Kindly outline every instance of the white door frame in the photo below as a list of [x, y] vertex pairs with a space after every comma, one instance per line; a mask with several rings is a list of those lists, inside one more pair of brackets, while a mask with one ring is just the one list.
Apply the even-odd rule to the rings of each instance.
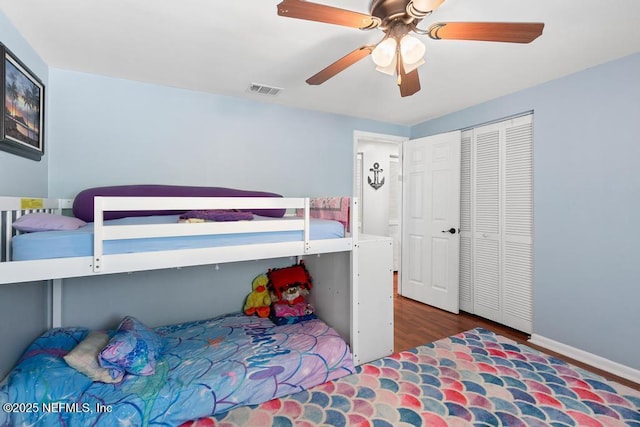
[[[353, 135], [352, 171], [352, 184], [353, 182], [352, 194], [356, 197], [358, 188], [357, 187], [358, 183], [356, 181], [357, 173], [356, 169], [357, 161], [358, 146], [360, 141], [375, 142], [390, 144], [398, 144], [398, 151], [401, 161], [402, 157], [402, 143], [410, 139], [409, 137], [394, 135], [376, 133], [356, 130], [354, 130]], [[401, 272], [399, 268], [398, 275], [398, 286], [400, 286], [400, 280]], [[360, 209], [363, 209], [362, 201], [360, 201]], [[351, 226], [357, 227], [358, 223]], [[402, 202], [400, 208], [402, 210]], [[402, 217], [402, 212], [399, 216]], [[402, 171], [400, 171], [401, 175], [402, 177]]]
[[357, 194], [356, 171], [356, 162], [357, 150], [359, 141], [370, 141], [384, 143], [397, 143], [400, 151], [403, 143], [411, 138], [401, 136], [376, 133], [354, 130], [352, 164], [352, 169], [353, 173], [352, 175], [353, 187], [352, 191], [354, 195]]

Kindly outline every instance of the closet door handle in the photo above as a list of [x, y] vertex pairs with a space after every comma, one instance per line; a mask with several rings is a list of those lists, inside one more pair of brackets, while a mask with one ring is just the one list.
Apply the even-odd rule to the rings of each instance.
[[442, 230], [442, 233], [449, 233], [454, 234], [456, 233], [456, 229], [452, 227], [453, 228], [451, 228], [447, 230]]

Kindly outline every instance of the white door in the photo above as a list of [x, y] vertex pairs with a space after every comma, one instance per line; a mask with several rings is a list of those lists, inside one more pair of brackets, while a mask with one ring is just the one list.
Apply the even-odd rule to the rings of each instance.
[[455, 313], [459, 312], [459, 258], [460, 184], [460, 149], [461, 133], [456, 131], [443, 134], [407, 141], [403, 145], [403, 214], [401, 286], [400, 291], [401, 295]]

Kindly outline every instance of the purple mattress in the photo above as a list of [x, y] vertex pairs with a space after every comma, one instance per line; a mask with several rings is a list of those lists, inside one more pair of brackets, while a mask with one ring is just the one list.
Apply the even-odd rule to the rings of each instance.
[[[94, 222], [94, 205], [93, 201], [95, 196], [140, 197], [280, 197], [283, 195], [267, 192], [242, 190], [220, 187], [206, 187], [163, 185], [122, 185], [115, 186], [91, 188], [82, 191], [74, 198], [73, 211], [74, 216], [87, 222]], [[104, 220], [120, 218], [156, 215], [181, 214], [187, 210], [177, 211], [115, 211], [105, 212]], [[270, 217], [283, 217], [286, 209], [251, 209], [246, 211], [258, 215]]]

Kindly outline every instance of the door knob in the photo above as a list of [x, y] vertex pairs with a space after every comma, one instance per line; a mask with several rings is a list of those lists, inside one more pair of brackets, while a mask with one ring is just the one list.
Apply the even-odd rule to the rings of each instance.
[[446, 232], [453, 234], [457, 233], [456, 232], [456, 229], [452, 227], [453, 228], [451, 228], [447, 230], [442, 230], [442, 233], [448, 233]]

